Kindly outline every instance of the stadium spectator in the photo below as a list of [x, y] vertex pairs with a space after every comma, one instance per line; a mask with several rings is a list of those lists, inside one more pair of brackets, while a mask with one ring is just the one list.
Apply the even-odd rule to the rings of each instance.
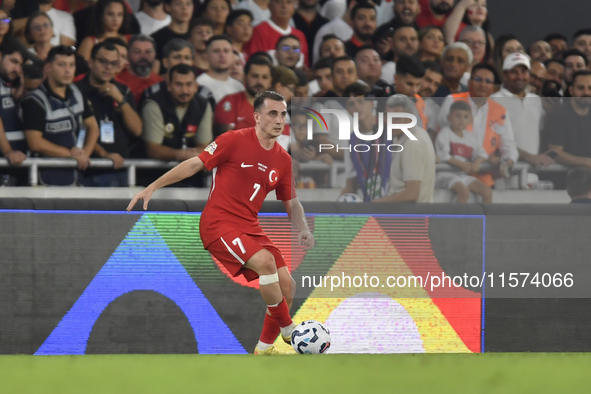
[[394, 77], [396, 70], [396, 62], [398, 57], [404, 55], [413, 57], [417, 55], [419, 49], [418, 32], [411, 26], [402, 26], [393, 32], [392, 39], [392, 44], [393, 60], [385, 63], [382, 67], [382, 79], [390, 84], [394, 84]]
[[129, 50], [128, 56], [130, 65], [128, 69], [123, 71], [118, 75], [118, 79], [129, 87], [137, 103], [139, 103], [142, 94], [145, 89], [163, 80], [160, 76], [152, 72], [153, 65], [156, 59], [155, 42], [150, 36], [140, 35], [132, 36], [128, 46]]
[[307, 65], [311, 64], [309, 58], [309, 54], [306, 39], [303, 33], [290, 25], [290, 21], [295, 11], [295, 0], [270, 0], [269, 4], [269, 8], [271, 12], [271, 18], [261, 23], [254, 28], [252, 38], [244, 47], [245, 51], [249, 56], [258, 51], [268, 51], [274, 49], [277, 42], [281, 36], [292, 34], [299, 38], [301, 47], [301, 52], [304, 58], [304, 63]]
[[440, 28], [432, 26], [433, 27], [426, 27], [420, 30], [418, 34], [419, 46], [418, 57], [420, 61], [425, 61], [430, 60], [439, 61], [442, 53], [445, 47], [445, 41], [443, 32]]
[[471, 50], [473, 57], [472, 61], [464, 75], [460, 81], [462, 84], [467, 85], [469, 80], [472, 67], [475, 65], [485, 61], [487, 49], [487, 42], [485, 30], [477, 26], [466, 26], [459, 35], [459, 41], [465, 43]]
[[[18, 103], [24, 92], [24, 84], [22, 80], [22, 75], [23, 55], [13, 46], [8, 43], [3, 43], [0, 47], [0, 143], [0, 152], [8, 161], [12, 165], [17, 165], [22, 163], [26, 159], [27, 145], [22, 122], [19, 112], [19, 107]], [[13, 183], [18, 184], [26, 184], [26, 178], [21, 173], [8, 170], [2, 169], [0, 173], [14, 177]]]
[[[369, 46], [362, 46], [357, 52], [355, 59], [356, 66], [359, 80], [364, 82], [372, 89], [378, 88], [377, 89], [390, 87], [391, 86], [381, 79], [381, 75], [382, 73], [380, 57], [376, 50]], [[393, 93], [393, 86], [391, 90]]]
[[[301, 31], [305, 35], [308, 48], [313, 48], [315, 37], [322, 26], [329, 22], [329, 19], [323, 17], [317, 10], [317, 6], [320, 0], [299, 0], [297, 9], [292, 18], [296, 28]], [[315, 57], [316, 54], [309, 53], [311, 57]]]
[[118, 37], [111, 37], [104, 40], [103, 42], [108, 42], [113, 44], [116, 46], [119, 56], [119, 63], [115, 71], [115, 75], [119, 75], [123, 71], [129, 69], [128, 50], [128, 45], [126, 41]]
[[519, 42], [515, 36], [510, 34], [502, 35], [497, 38], [495, 42], [493, 59], [495, 68], [500, 75], [502, 73], [503, 63], [506, 57], [512, 53], [518, 52], [525, 53], [523, 45]]
[[558, 86], [558, 90], [562, 89], [564, 83], [565, 73], [565, 65], [563, 59], [557, 59], [553, 58], [545, 62], [544, 65], [546, 68], [546, 81], [552, 81]]
[[486, 49], [488, 53], [491, 47], [492, 39], [489, 35], [489, 24], [487, 4], [487, 0], [461, 0], [454, 8], [444, 24], [443, 29], [446, 39], [446, 43], [450, 44], [458, 40], [461, 33], [467, 26], [471, 26], [480, 27], [485, 33]]
[[25, 37], [27, 41], [32, 46], [29, 50], [37, 55], [41, 60], [45, 60], [49, 52], [54, 45], [52, 43], [52, 39], [54, 35], [53, 22], [45, 12], [37, 11], [29, 16], [25, 29]]
[[315, 80], [310, 83], [311, 95], [317, 97], [326, 95], [329, 91], [333, 90], [332, 77], [332, 59], [328, 57], [326, 58], [322, 58], [316, 62], [313, 69], [314, 73]]
[[[416, 142], [411, 139], [399, 129], [393, 130], [392, 144], [398, 144], [403, 146], [403, 151], [394, 155], [390, 170], [388, 196], [371, 201], [376, 202], [433, 202], [436, 156], [431, 138], [425, 130], [416, 126], [408, 130], [417, 138]], [[385, 113], [398, 112], [412, 113], [417, 116], [416, 109], [413, 102], [407, 97], [403, 95], [394, 95], [387, 99]], [[396, 124], [410, 123], [408, 118], [393, 118], [392, 122]]]
[[189, 23], [193, 15], [194, 5], [192, 0], [164, 0], [164, 9], [171, 17], [171, 21], [169, 25], [153, 33], [151, 36], [154, 40], [156, 49], [156, 58], [161, 62], [163, 55], [163, 49], [167, 42], [175, 38], [189, 40], [190, 31], [189, 28]]
[[[96, 12], [96, 0], [87, 0], [87, 7], [75, 12], [73, 15], [76, 29], [76, 42], [80, 45], [89, 34], [89, 27], [94, 23]], [[141, 29], [138, 21], [132, 9], [127, 0], [123, 0], [128, 14], [129, 28], [129, 33], [133, 35], [141, 33]]]
[[535, 61], [544, 62], [552, 57], [552, 50], [550, 45], [547, 41], [539, 40], [534, 42], [529, 49], [528, 53], [532, 60]]
[[208, 19], [213, 23], [214, 27], [214, 35], [218, 35], [225, 34], [226, 20], [231, 10], [231, 4], [229, 0], [206, 0], [203, 4], [203, 16]]
[[449, 126], [443, 128], [437, 135], [435, 142], [435, 150], [440, 161], [456, 167], [463, 171], [443, 172], [437, 172], [435, 179], [435, 185], [437, 189], [449, 190], [456, 194], [458, 204], [467, 202], [471, 191], [482, 196], [482, 203], [492, 203], [492, 188], [473, 176], [480, 171], [480, 165], [488, 159], [488, 155], [476, 134], [468, 130], [473, 120], [471, 109], [467, 102], [457, 101], [452, 104], [448, 117]]
[[542, 90], [544, 83], [546, 79], [546, 68], [542, 62], [533, 60], [531, 63], [530, 77], [529, 88], [529, 92], [534, 94], [541, 95]]
[[84, 174], [84, 186], [117, 187], [127, 187], [127, 172], [120, 170], [129, 154], [133, 137], [139, 137], [142, 132], [142, 121], [138, 115], [135, 100], [129, 88], [125, 85], [114, 80], [116, 67], [119, 61], [119, 55], [115, 44], [103, 42], [94, 46], [91, 52], [90, 71], [82, 80], [78, 81], [76, 85], [84, 97], [88, 98], [92, 105], [95, 117], [99, 126], [99, 137], [94, 149], [94, 155], [101, 158], [107, 158], [113, 161], [113, 170], [88, 169]]
[[364, 2], [358, 2], [353, 8], [351, 12], [351, 16], [354, 32], [351, 38], [345, 42], [345, 51], [348, 56], [354, 58], [358, 49], [362, 46], [367, 45], [373, 45], [372, 38], [377, 27], [377, 16], [375, 7], [372, 4]]
[[[243, 66], [246, 63], [247, 57], [243, 50], [244, 44], [248, 42], [252, 37], [253, 29], [252, 24], [253, 20], [253, 16], [250, 11], [242, 9], [237, 9], [230, 13], [226, 21], [225, 33], [231, 38], [233, 49], [239, 52]], [[205, 50], [205, 45], [203, 45], [203, 54]], [[206, 42], [213, 34], [212, 35], [203, 42]]]
[[272, 65], [264, 58], [258, 56], [249, 60], [245, 67], [245, 90], [240, 92], [228, 95], [221, 100], [215, 107], [215, 115], [214, 120], [216, 136], [228, 130], [236, 130], [255, 126], [255, 121], [253, 115], [253, 105], [256, 94], [270, 89], [272, 80]]
[[454, 4], [454, 0], [419, 0], [421, 11], [417, 17], [416, 22], [419, 28], [433, 25], [435, 26], [442, 27], [453, 9]]
[[274, 51], [268, 51], [274, 55], [274, 65], [281, 65], [293, 69], [303, 67], [303, 58], [301, 55], [301, 46], [299, 38], [294, 35], [287, 35], [279, 38]]
[[163, 0], [143, 0], [142, 3], [141, 10], [134, 15], [136, 17], [140, 26], [140, 33], [146, 35], [150, 35], [159, 30], [167, 26], [171, 23], [171, 16], [164, 11]]
[[527, 56], [518, 52], [506, 57], [503, 65], [504, 73], [504, 82], [499, 91], [491, 95], [491, 98], [506, 108], [514, 133], [515, 142], [519, 153], [519, 160], [538, 166], [548, 166], [554, 162], [547, 154], [538, 154], [540, 149], [540, 133], [545, 114], [540, 97], [535, 94], [526, 92], [530, 81], [530, 61]]
[[39, 11], [44, 12], [51, 18], [54, 28], [54, 36], [51, 42], [53, 46], [61, 45], [74, 46], [76, 43], [76, 29], [73, 16], [70, 13], [58, 10], [53, 7], [53, 0], [38, 0], [39, 6]]
[[397, 64], [395, 78], [395, 82], [396, 92], [411, 98], [415, 105], [419, 116], [417, 118], [417, 126], [427, 130], [428, 121], [429, 121], [425, 113], [425, 104], [423, 99], [417, 94], [420, 90], [425, 73], [425, 69], [421, 62], [418, 59], [407, 56], [399, 56]]
[[320, 45], [320, 57], [322, 58], [331, 57], [333, 60], [339, 57], [346, 56], [345, 49], [345, 43], [339, 38], [333, 34], [327, 34], [323, 39]]
[[[298, 164], [316, 160], [322, 161], [329, 165], [333, 164], [334, 160], [330, 154], [318, 151], [320, 142], [317, 138], [310, 140], [307, 139], [307, 122], [308, 116], [300, 112], [294, 112], [291, 118], [291, 127], [293, 130], [294, 137], [290, 145], [291, 154], [294, 162], [294, 172], [299, 167]], [[308, 184], [314, 185], [319, 184], [326, 183], [326, 181], [321, 179], [322, 175], [307, 179], [294, 175], [296, 182], [296, 187], [301, 188]]]
[[13, 24], [12, 19], [9, 12], [5, 9], [0, 7], [0, 43], [4, 42], [4, 38], [13, 38]]
[[233, 50], [233, 56], [230, 68], [230, 77], [242, 83], [244, 83], [244, 69], [239, 53], [235, 50]]
[[591, 168], [581, 166], [572, 169], [567, 173], [566, 182], [566, 188], [567, 192], [571, 198], [571, 203], [591, 203]]
[[327, 23], [319, 29], [314, 40], [314, 46], [311, 53], [313, 56], [315, 61], [322, 57], [327, 57], [320, 50], [321, 43], [324, 43], [324, 36], [332, 34], [339, 38], [343, 43], [351, 38], [353, 34], [353, 24], [350, 13], [352, 9], [356, 4], [356, 0], [346, 0], [347, 10], [343, 16], [334, 19]]
[[298, 83], [295, 89], [295, 97], [309, 97], [309, 80], [306, 72], [302, 69], [297, 69], [293, 71], [298, 79]]
[[295, 96], [295, 89], [299, 81], [294, 71], [286, 67], [282, 66], [276, 66], [273, 70], [273, 78], [271, 84], [271, 90], [276, 92], [280, 94], [285, 98], [288, 105], [290, 104], [291, 98]]
[[213, 24], [205, 18], [198, 18], [191, 21], [189, 30], [190, 34], [189, 42], [193, 45], [195, 51], [194, 64], [195, 69], [198, 76], [205, 72], [210, 68], [207, 56], [207, 43], [213, 36]]
[[244, 90], [244, 86], [238, 81], [230, 77], [229, 75], [233, 54], [230, 39], [224, 35], [219, 36], [213, 36], [206, 44], [207, 59], [210, 66], [208, 70], [197, 77], [197, 83], [208, 88], [213, 94], [214, 99], [217, 104], [220, 100], [227, 95], [236, 93]]
[[[143, 137], [146, 142], [146, 150], [149, 157], [166, 161], [183, 161], [196, 156], [213, 140], [212, 129], [212, 111], [208, 101], [196, 94], [197, 86], [195, 74], [191, 67], [185, 64], [177, 64], [169, 70], [170, 83], [167, 90], [162, 90], [145, 101], [141, 113], [143, 124]], [[203, 176], [199, 176], [184, 183], [183, 185], [201, 187], [203, 186]]]
[[440, 108], [439, 104], [441, 101], [438, 102], [432, 98], [442, 81], [442, 70], [440, 64], [434, 61], [426, 61], [422, 63], [425, 70], [425, 75], [420, 86], [419, 94], [423, 99], [425, 103], [425, 114], [428, 119], [427, 127], [425, 128], [431, 135], [435, 135], [437, 128], [437, 118]]
[[573, 37], [573, 48], [579, 50], [584, 54], [588, 64], [591, 59], [591, 28], [587, 28], [585, 29], [581, 29], [576, 32]]
[[560, 33], [550, 33], [543, 39], [550, 44], [552, 53], [552, 58], [559, 58], [563, 55], [561, 54], [568, 49], [568, 45], [566, 36]]
[[44, 72], [42, 68], [34, 64], [24, 64], [23, 66], [24, 90], [23, 94], [27, 94], [32, 91], [36, 89], [43, 83], [44, 77]]
[[[499, 175], [503, 177], [508, 176], [510, 169], [517, 160], [519, 154], [515, 143], [513, 130], [510, 120], [507, 116], [507, 110], [501, 105], [489, 98], [494, 91], [494, 87], [499, 78], [494, 67], [488, 64], [484, 63], [473, 67], [472, 74], [468, 87], [469, 92], [453, 94], [447, 97], [442, 104], [438, 119], [440, 129], [448, 125], [448, 116], [451, 105], [457, 101], [465, 101], [471, 106], [473, 118], [473, 127], [469, 128], [476, 133], [488, 155], [488, 159], [492, 166], [498, 169]], [[494, 183], [491, 174], [481, 174], [478, 178], [491, 187]]]
[[85, 60], [89, 61], [92, 47], [110, 37], [118, 37], [128, 42], [130, 38], [129, 31], [129, 17], [123, 0], [99, 0], [95, 6], [95, 16], [89, 30], [91, 35], [85, 38], [80, 45], [78, 52]]
[[[99, 134], [99, 129], [90, 103], [72, 82], [75, 74], [75, 54], [74, 49], [68, 46], [60, 45], [51, 49], [48, 55], [45, 68], [47, 78], [39, 88], [29, 94], [22, 100], [23, 126], [29, 148], [38, 156], [50, 157], [75, 158], [78, 163], [78, 169], [85, 170], [91, 162], [89, 158], [94, 150]], [[78, 180], [78, 171], [70, 169], [43, 169], [38, 172], [40, 184], [67, 186], [76, 184]]]
[[442, 55], [441, 63], [443, 71], [443, 80], [433, 97], [445, 97], [450, 94], [459, 93], [467, 92], [467, 86], [462, 84], [461, 80], [465, 73], [472, 66], [473, 56], [471, 50], [467, 45], [461, 42], [457, 42], [446, 46]]
[[571, 98], [567, 99], [552, 112], [548, 116], [546, 125], [549, 135], [549, 148], [558, 153], [557, 161], [562, 164], [573, 166], [582, 166], [591, 167], [591, 134], [589, 130], [591, 122], [591, 71], [581, 70], [574, 74], [572, 84], [569, 88]]
[[358, 81], [358, 76], [355, 62], [349, 56], [344, 56], [333, 60], [332, 68], [332, 81], [333, 89], [327, 92], [327, 93], [324, 97], [342, 97], [344, 91], [346, 87]]
[[576, 72], [583, 70], [587, 68], [587, 59], [584, 53], [576, 49], [570, 49], [562, 53], [562, 58], [564, 61], [564, 80], [567, 85], [571, 85], [573, 76]]
[[262, 22], [270, 19], [271, 15], [269, 8], [269, 0], [244, 0], [239, 2], [238, 2], [234, 8], [236, 10], [246, 10], [250, 11], [253, 16], [252, 22], [252, 26], [256, 26]]
[[412, 26], [417, 30], [419, 29], [415, 22], [416, 18], [421, 11], [418, 0], [393, 0], [394, 17], [386, 23], [379, 26], [374, 35], [374, 42], [379, 53], [386, 53], [391, 50], [391, 45], [392, 35], [394, 31], [403, 26]]

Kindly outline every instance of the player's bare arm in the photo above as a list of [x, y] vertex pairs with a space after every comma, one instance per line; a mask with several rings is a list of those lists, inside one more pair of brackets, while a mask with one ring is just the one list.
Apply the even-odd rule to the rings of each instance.
[[194, 175], [204, 169], [204, 165], [199, 157], [194, 157], [179, 164], [167, 172], [139, 193], [136, 194], [129, 204], [126, 210], [131, 211], [138, 201], [144, 200], [143, 209], [147, 209], [149, 200], [151, 199], [153, 192], [161, 188], [181, 181]]
[[303, 207], [300, 202], [297, 197], [287, 201], [283, 201], [286, 211], [290, 219], [293, 224], [299, 231], [298, 240], [300, 245], [303, 245], [306, 251], [314, 247], [315, 243], [314, 237], [310, 230], [305, 217], [305, 213]]

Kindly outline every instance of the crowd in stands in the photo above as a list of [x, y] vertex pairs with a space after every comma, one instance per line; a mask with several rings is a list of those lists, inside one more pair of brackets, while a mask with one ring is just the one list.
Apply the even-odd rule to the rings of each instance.
[[[346, 182], [341, 195], [357, 194], [364, 201], [432, 201], [435, 188], [453, 191], [459, 202], [465, 202], [473, 191], [484, 202], [492, 202], [492, 189], [517, 187], [511, 170], [518, 161], [540, 168], [556, 163], [591, 168], [591, 28], [578, 30], [571, 39], [559, 33], [548, 34], [527, 47], [511, 34], [492, 37], [486, 0], [396, 0], [390, 2], [363, 0], [42, 0], [0, 0], [0, 153], [13, 166], [0, 168], [4, 185], [27, 185], [28, 179], [18, 167], [27, 157], [74, 158], [79, 169], [41, 168], [38, 182], [45, 185], [126, 186], [125, 159], [144, 158], [181, 162], [199, 154], [219, 135], [229, 130], [254, 126], [253, 103], [257, 93], [271, 89], [283, 95], [289, 104], [294, 97], [308, 98], [311, 107], [341, 109], [358, 115], [360, 134], [374, 134], [389, 112], [416, 113], [417, 123], [411, 130], [418, 143], [401, 131], [391, 141], [405, 148], [400, 152], [357, 152], [350, 147], [359, 136], [353, 132], [345, 145], [329, 133], [339, 129], [315, 130], [313, 141], [307, 138], [308, 117], [294, 109], [278, 142], [292, 154], [297, 187], [326, 187], [326, 174], [308, 176], [300, 164], [315, 160], [329, 164], [343, 162]], [[114, 163], [111, 169], [89, 167], [91, 158], [108, 158]], [[203, 174], [178, 186], [205, 187]], [[436, 163], [448, 163], [455, 171], [435, 172]], [[384, 109], [369, 98], [384, 97]], [[319, 144], [335, 147], [321, 153]]]

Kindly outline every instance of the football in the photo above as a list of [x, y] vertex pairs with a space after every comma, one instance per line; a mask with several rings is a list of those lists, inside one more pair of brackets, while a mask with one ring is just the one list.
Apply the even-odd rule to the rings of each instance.
[[317, 321], [309, 320], [310, 321], [305, 321], [296, 326], [291, 335], [291, 343], [295, 351], [301, 354], [321, 354], [326, 352], [329, 348], [331, 344], [331, 337], [328, 328], [323, 324]]
[[337, 202], [357, 203], [363, 202], [363, 199], [358, 195], [354, 193], [347, 193], [343, 195], [342, 195], [338, 198]]

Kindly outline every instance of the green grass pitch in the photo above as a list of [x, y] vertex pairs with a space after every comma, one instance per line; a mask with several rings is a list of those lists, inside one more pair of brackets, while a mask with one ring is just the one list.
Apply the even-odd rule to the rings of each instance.
[[75, 356], [0, 356], [0, 394], [75, 393], [85, 394], [104, 393], [172, 393], [176, 394], [193, 393], [281, 393], [359, 393], [363, 394], [386, 393], [515, 393], [524, 394], [589, 392], [589, 372], [591, 368], [591, 354], [574, 354], [523, 353], [509, 354], [348, 355], [291, 356], [257, 357], [250, 355], [125, 355]]

